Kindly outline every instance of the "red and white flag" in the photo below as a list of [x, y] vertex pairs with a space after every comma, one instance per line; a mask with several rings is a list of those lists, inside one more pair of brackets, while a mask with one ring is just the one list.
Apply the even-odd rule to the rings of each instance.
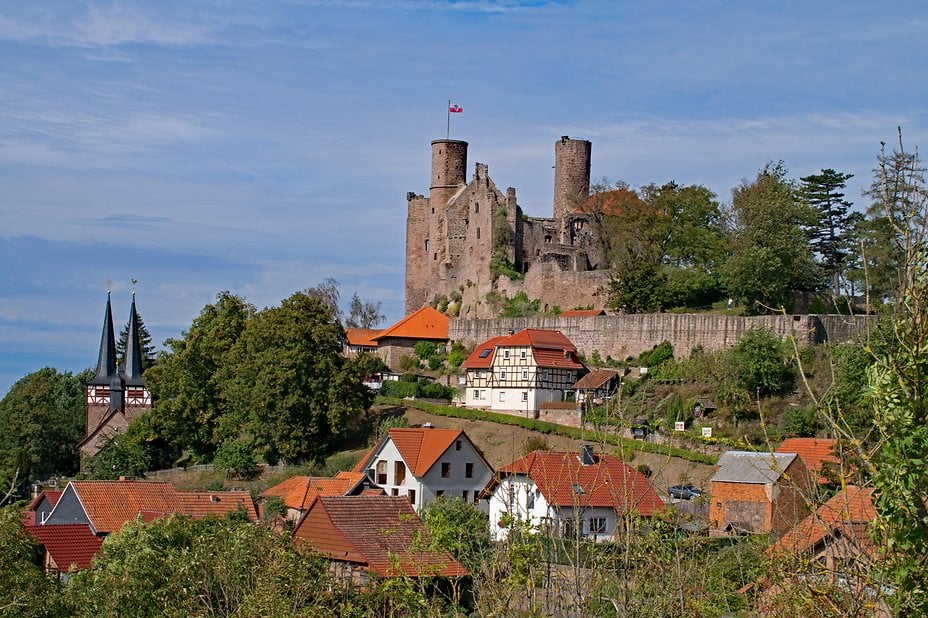
[[451, 104], [449, 107], [449, 113], [462, 113], [464, 109], [460, 106], [456, 104]]

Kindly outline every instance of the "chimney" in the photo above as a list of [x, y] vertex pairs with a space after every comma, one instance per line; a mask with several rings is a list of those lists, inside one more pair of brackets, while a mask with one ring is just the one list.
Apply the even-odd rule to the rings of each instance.
[[42, 490], [42, 486], [38, 483], [33, 483], [32, 486], [32, 499], [34, 499], [38, 497]]
[[515, 333], [514, 329], [510, 328], [508, 331], [509, 336], [510, 335], [514, 335]]
[[580, 461], [583, 466], [588, 466], [596, 464], [593, 450], [593, 445], [581, 445]]
[[434, 426], [431, 422], [427, 422], [422, 425], [422, 427], [425, 429], [430, 429], [434, 428]]

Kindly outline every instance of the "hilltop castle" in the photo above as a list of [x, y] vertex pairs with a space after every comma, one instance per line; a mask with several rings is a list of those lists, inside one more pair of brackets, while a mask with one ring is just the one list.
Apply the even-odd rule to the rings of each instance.
[[497, 311], [488, 297], [513, 296], [522, 290], [532, 299], [540, 299], [543, 311], [558, 306], [565, 309], [588, 305], [601, 306], [603, 301], [596, 293], [607, 281], [590, 215], [583, 212], [589, 196], [591, 142], [564, 136], [555, 142], [555, 174], [552, 218], [525, 217], [517, 201], [515, 188], [509, 187], [504, 195], [489, 177], [487, 164], [477, 163], [471, 181], [466, 180], [468, 142], [448, 139], [432, 141], [431, 182], [429, 196], [407, 193], [408, 210], [406, 244], [405, 313], [410, 313], [442, 296], [450, 299], [458, 316], [466, 318], [494, 317]]

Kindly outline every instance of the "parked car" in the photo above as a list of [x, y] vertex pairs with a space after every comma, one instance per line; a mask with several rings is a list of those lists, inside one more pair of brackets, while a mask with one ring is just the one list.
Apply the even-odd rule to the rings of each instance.
[[679, 485], [670, 486], [668, 492], [670, 497], [673, 498], [685, 500], [690, 500], [700, 496], [704, 493], [699, 488], [691, 484]]

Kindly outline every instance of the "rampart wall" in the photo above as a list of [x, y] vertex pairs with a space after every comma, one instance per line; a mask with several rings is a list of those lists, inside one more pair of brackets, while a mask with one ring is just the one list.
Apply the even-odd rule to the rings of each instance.
[[476, 319], [472, 320], [452, 319], [449, 324], [449, 338], [472, 346], [493, 337], [528, 328], [559, 330], [576, 345], [580, 353], [588, 357], [596, 350], [604, 358], [624, 359], [652, 349], [666, 339], [670, 341], [677, 355], [687, 355], [697, 344], [708, 350], [722, 349], [734, 346], [744, 332], [755, 326], [764, 326], [783, 338], [795, 334], [801, 346], [827, 342], [840, 343], [851, 341], [863, 334], [873, 318], [868, 316], [814, 315], [779, 315], [748, 317], [713, 314], [683, 314], [659, 313], [589, 317], [547, 317]]

